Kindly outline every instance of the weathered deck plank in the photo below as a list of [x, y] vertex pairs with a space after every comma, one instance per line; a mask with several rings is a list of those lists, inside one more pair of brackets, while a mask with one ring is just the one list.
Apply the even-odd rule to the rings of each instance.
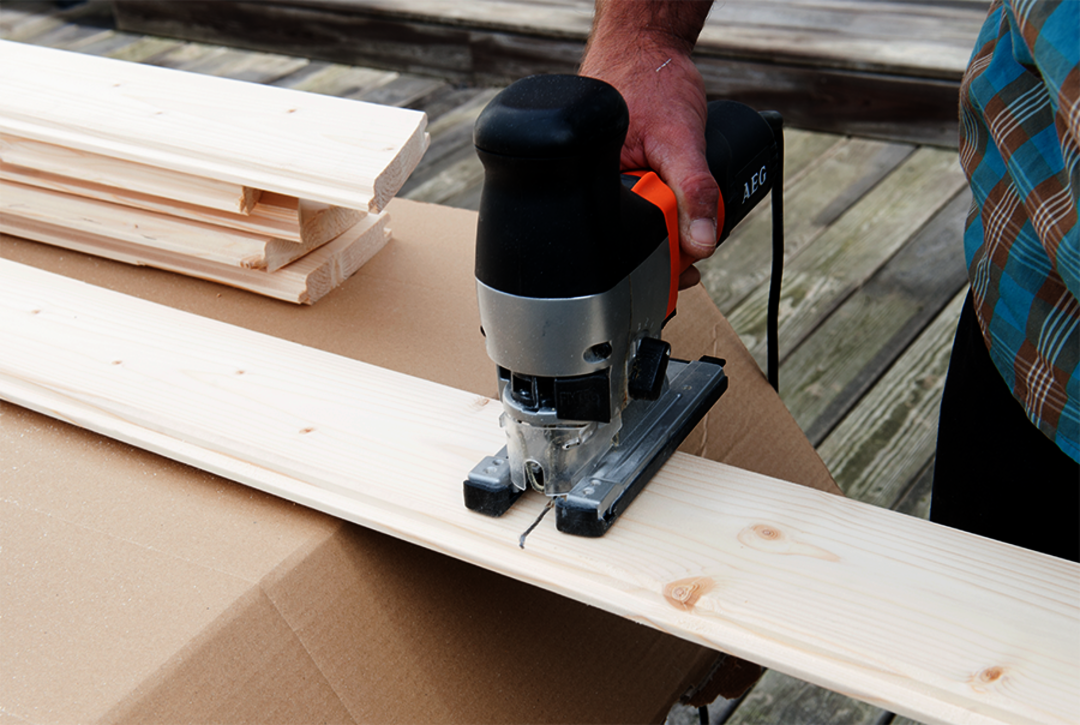
[[[781, 300], [780, 343], [781, 360], [810, 334], [856, 289], [896, 252], [964, 186], [964, 179], [954, 154], [948, 151], [924, 148], [918, 150], [892, 173], [862, 197], [850, 213], [844, 214], [785, 268]], [[728, 313], [729, 320], [760, 363], [765, 361], [765, 325], [767, 301], [767, 284], [758, 286], [744, 301]]]
[[933, 322], [897, 360], [882, 379], [851, 411], [817, 449], [837, 482], [849, 497], [891, 509], [931, 460], [935, 449], [938, 412], [953, 339], [963, 300], [967, 290], [955, 296]]
[[962, 252], [963, 221], [970, 201], [970, 194], [962, 193], [946, 206], [909, 242], [835, 312], [785, 360], [782, 398], [813, 444], [818, 445], [839, 420], [864, 394], [968, 280]]
[[[785, 260], [792, 260], [824, 232], [906, 158], [913, 150], [912, 146], [849, 138], [841, 140], [823, 151], [810, 147], [814, 155], [802, 169], [798, 168], [799, 157], [785, 151], [786, 158], [792, 158], [796, 165], [793, 169], [785, 161], [785, 175], [794, 172], [794, 177], [785, 182], [784, 204]], [[709, 260], [699, 264], [705, 285], [722, 312], [733, 309], [770, 277], [772, 218], [768, 205], [764, 204], [748, 216]], [[832, 137], [813, 134], [828, 141]], [[799, 137], [799, 131], [787, 133]]]
[[[874, 2], [864, 0], [738, 0], [717, 4], [701, 36], [696, 53], [709, 93], [779, 110], [802, 127], [948, 145], [956, 145], [956, 99], [960, 75], [988, 3], [982, 0], [957, 0], [941, 5], [909, 0]], [[292, 54], [298, 56], [444, 77], [475, 84], [504, 84], [525, 74], [575, 71], [592, 21], [592, 0], [549, 2], [521, 0], [409, 0], [269, 0], [259, 3], [198, 0], [180, 3], [116, 0], [118, 19], [122, 29]]]
[[885, 725], [892, 714], [880, 708], [810, 684], [775, 671], [768, 671], [750, 691], [729, 718], [724, 721], [724, 725], [818, 725], [825, 722], [831, 725]]

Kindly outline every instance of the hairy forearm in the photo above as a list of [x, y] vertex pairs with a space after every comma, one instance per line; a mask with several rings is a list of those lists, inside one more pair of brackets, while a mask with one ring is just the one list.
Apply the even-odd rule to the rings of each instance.
[[690, 54], [711, 8], [712, 0], [596, 0], [596, 5], [592, 32], [590, 36], [590, 46], [629, 43], [631, 48], [645, 46]]
[[[579, 73], [609, 82], [626, 100], [630, 122], [619, 160], [623, 169], [653, 169], [675, 193], [679, 208], [680, 244], [692, 258], [704, 258], [715, 249], [719, 191], [706, 163], [704, 134], [707, 112], [704, 81], [690, 56], [711, 7], [711, 0], [597, 0], [592, 32]], [[685, 285], [697, 280], [692, 270], [687, 270]]]

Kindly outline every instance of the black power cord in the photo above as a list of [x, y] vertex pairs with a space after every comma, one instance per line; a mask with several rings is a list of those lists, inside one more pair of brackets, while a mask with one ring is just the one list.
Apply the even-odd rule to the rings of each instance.
[[784, 157], [783, 128], [782, 116], [776, 111], [765, 111], [761, 114], [773, 129], [777, 148], [778, 160], [776, 174], [771, 190], [772, 234], [772, 255], [770, 287], [768, 297], [766, 326], [767, 348], [767, 376], [770, 384], [778, 393], [779, 387], [778, 379], [779, 357], [778, 324], [780, 296], [783, 273], [784, 257], [783, 176]]

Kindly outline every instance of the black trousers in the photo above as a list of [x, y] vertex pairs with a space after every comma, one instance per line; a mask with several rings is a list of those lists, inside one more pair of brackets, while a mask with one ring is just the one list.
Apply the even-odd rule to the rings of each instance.
[[1080, 561], [1080, 465], [1069, 458], [1028, 419], [1022, 406], [1012, 395], [993, 364], [982, 337], [969, 294], [959, 322], [942, 399], [930, 518], [941, 524], [1074, 561]]

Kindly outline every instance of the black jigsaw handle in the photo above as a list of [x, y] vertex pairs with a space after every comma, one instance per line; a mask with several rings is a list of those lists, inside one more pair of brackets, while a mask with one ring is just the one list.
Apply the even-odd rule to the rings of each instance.
[[[629, 123], [627, 105], [616, 89], [601, 80], [571, 75], [538, 75], [519, 80], [497, 95], [479, 116], [473, 140], [486, 172], [480, 204], [476, 256], [476, 279], [497, 290], [524, 297], [557, 298], [584, 296], [609, 290], [667, 239], [678, 250], [677, 211], [669, 189], [670, 203], [640, 196], [643, 186], [636, 178], [625, 181], [618, 162]], [[777, 141], [781, 119], [774, 113], [761, 114], [742, 104], [728, 101], [711, 102], [706, 128], [707, 160], [720, 189], [719, 242], [768, 192], [780, 162]], [[673, 280], [690, 260], [672, 270]]]

